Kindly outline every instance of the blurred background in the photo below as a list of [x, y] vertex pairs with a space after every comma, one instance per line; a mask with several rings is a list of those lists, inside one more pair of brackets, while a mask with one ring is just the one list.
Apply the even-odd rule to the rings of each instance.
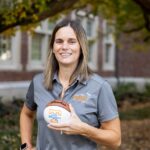
[[[47, 57], [47, 53], [49, 48], [49, 43], [53, 29], [56, 23], [66, 18], [79, 21], [83, 26], [87, 35], [89, 47], [89, 60], [88, 64], [91, 69], [107, 80], [112, 86], [117, 102], [121, 119], [122, 135], [122, 144], [119, 150], [146, 150], [150, 149], [150, 125], [150, 62], [149, 64], [150, 56], [150, 0], [128, 0], [124, 1], [114, 0], [61, 0], [0, 0], [0, 74], [0, 150], [17, 150], [20, 144], [19, 123], [19, 113], [24, 101], [29, 84], [34, 75], [43, 71]], [[36, 130], [35, 128], [33, 142], [35, 142], [36, 134]], [[102, 149], [106, 149], [104, 146]]]

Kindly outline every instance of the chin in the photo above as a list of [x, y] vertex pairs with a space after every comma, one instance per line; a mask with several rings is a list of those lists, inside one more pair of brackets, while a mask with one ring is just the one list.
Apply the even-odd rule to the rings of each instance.
[[59, 62], [59, 65], [62, 66], [72, 66], [76, 65], [76, 63], [68, 62]]

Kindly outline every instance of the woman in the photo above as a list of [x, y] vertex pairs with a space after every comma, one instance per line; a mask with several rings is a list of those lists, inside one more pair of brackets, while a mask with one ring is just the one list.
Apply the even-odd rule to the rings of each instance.
[[[37, 142], [36, 149], [39, 150], [97, 150], [97, 144], [105, 145], [112, 148], [116, 148], [120, 145], [121, 141], [120, 120], [119, 120], [116, 102], [110, 86], [104, 79], [97, 75], [90, 72], [87, 65], [88, 63], [88, 51], [86, 35], [81, 25], [75, 21], [65, 20], [57, 24], [52, 34], [49, 53], [46, 68], [43, 74], [39, 74], [34, 77], [31, 83], [27, 94], [27, 98], [21, 112], [20, 119], [20, 123], [21, 139], [22, 143], [28, 146], [28, 150], [32, 150], [32, 145], [31, 141], [32, 137], [32, 129], [35, 113], [36, 113], [38, 124]], [[48, 102], [49, 102], [55, 99], [61, 99], [70, 104], [71, 114], [70, 120], [66, 123], [52, 123], [49, 125], [44, 121], [43, 114], [44, 109]], [[60, 134], [62, 130], [63, 134]]]

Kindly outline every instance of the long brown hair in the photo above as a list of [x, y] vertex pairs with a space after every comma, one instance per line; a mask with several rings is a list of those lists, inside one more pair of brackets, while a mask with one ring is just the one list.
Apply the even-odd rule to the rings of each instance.
[[86, 80], [88, 77], [90, 73], [90, 71], [88, 67], [88, 47], [86, 34], [83, 28], [80, 24], [79, 22], [72, 20], [64, 20], [62, 21], [56, 25], [54, 29], [51, 37], [50, 46], [50, 50], [49, 50], [47, 62], [46, 67], [44, 71], [44, 84], [47, 89], [51, 90], [53, 85], [52, 85], [54, 73], [57, 72], [58, 72], [59, 68], [58, 63], [53, 52], [53, 46], [55, 38], [56, 32], [61, 28], [69, 25], [74, 31], [76, 35], [76, 36], [81, 48], [81, 51], [79, 61], [77, 67], [72, 75], [70, 79], [70, 83], [74, 81], [78, 75], [79, 77], [80, 75], [80, 81]]

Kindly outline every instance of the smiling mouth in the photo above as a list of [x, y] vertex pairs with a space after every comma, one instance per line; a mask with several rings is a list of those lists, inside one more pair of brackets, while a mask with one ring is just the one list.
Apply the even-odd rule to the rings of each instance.
[[72, 55], [71, 53], [61, 53], [60, 55], [65, 58], [66, 57], [68, 57]]

